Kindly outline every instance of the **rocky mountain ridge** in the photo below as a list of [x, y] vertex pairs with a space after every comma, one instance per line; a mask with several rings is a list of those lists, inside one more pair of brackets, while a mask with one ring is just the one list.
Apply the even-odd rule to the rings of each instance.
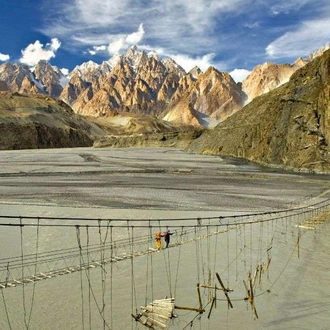
[[105, 132], [98, 126], [78, 115], [63, 101], [57, 100], [41, 94], [29, 95], [7, 92], [0, 92], [0, 150], [23, 149], [48, 148], [75, 147], [92, 146], [96, 138], [105, 135]]
[[263, 164], [304, 171], [330, 172], [330, 133], [329, 129], [330, 123], [330, 49], [293, 73], [289, 81], [277, 88], [255, 99], [238, 112], [234, 114], [225, 121], [221, 123], [214, 129], [204, 133], [190, 144], [189, 148], [191, 152], [239, 157]]
[[139, 51], [136, 47], [132, 47], [123, 55], [118, 55], [100, 64], [90, 61], [76, 67], [67, 77], [58, 68], [51, 66], [47, 61], [40, 61], [32, 71], [26, 65], [6, 63], [0, 66], [0, 89], [14, 92], [35, 94], [39, 93], [63, 100], [73, 108], [76, 113], [86, 116], [102, 117], [101, 116], [111, 117], [117, 114], [131, 114], [148, 115], [171, 122], [176, 125], [191, 125], [197, 127], [212, 127], [224, 120], [237, 111], [250, 100], [282, 84], [295, 70], [304, 65], [304, 61], [297, 62], [293, 65], [286, 64], [280, 65], [269, 63], [256, 67], [242, 84], [238, 84], [225, 72], [221, 72], [211, 67], [204, 74], [197, 66], [187, 73], [172, 58], [162, 59], [155, 53], [148, 54], [143, 51]]
[[298, 69], [304, 66], [308, 61], [301, 58], [299, 58], [292, 64], [278, 64], [266, 62], [266, 63], [256, 66], [253, 70], [248, 76], [242, 83], [242, 90], [247, 94], [248, 98], [245, 103], [246, 104], [250, 102], [257, 97], [266, 93], [280, 86], [288, 81], [293, 73]]

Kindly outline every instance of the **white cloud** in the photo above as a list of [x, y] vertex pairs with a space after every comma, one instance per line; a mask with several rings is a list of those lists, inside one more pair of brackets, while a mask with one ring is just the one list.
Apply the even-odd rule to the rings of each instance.
[[145, 32], [143, 28], [143, 24], [140, 24], [138, 30], [126, 36], [122, 36], [117, 39], [109, 43], [108, 50], [110, 55], [113, 55], [120, 52], [121, 50], [125, 50], [131, 46], [134, 45], [138, 45], [138, 44], [143, 38]]
[[119, 38], [118, 40], [114, 41], [109, 44], [108, 49], [109, 53], [112, 54], [112, 55], [117, 53], [124, 48], [125, 44], [125, 39], [123, 38]]
[[88, 50], [88, 51], [91, 55], [95, 55], [100, 52], [106, 51], [107, 49], [108, 48], [104, 45], [100, 45], [102, 46], [93, 46], [93, 48]]
[[[55, 35], [64, 40], [68, 39], [72, 42], [65, 42], [73, 47], [107, 45], [111, 54], [118, 50], [122, 50], [140, 42], [147, 37], [150, 43], [164, 47], [169, 51], [183, 53], [189, 50], [193, 56], [199, 55], [202, 48], [206, 54], [213, 52], [214, 48], [221, 47], [217, 40], [222, 34], [215, 28], [222, 13], [227, 13], [231, 11], [236, 13], [246, 6], [246, 0], [198, 0], [192, 1], [180, 0], [163, 2], [158, 0], [150, 0], [146, 6], [144, 1], [118, 0], [81, 0], [77, 1], [65, 1], [56, 5], [60, 10], [55, 11], [42, 32], [49, 35]], [[135, 32], [131, 33], [138, 25], [139, 29]], [[91, 49], [92, 53], [96, 52], [95, 48]]]
[[5, 54], [0, 53], [0, 61], [8, 61], [10, 58], [10, 56]]
[[253, 23], [248, 23], [244, 24], [244, 26], [250, 29], [252, 29], [256, 28], [260, 26], [260, 22], [257, 21]]
[[190, 57], [189, 55], [183, 54], [169, 55], [172, 59], [185, 69], [186, 72], [189, 72], [192, 68], [196, 66], [200, 68], [202, 71], [206, 71], [210, 66], [215, 66], [212, 61], [215, 56], [214, 52], [200, 57]]
[[95, 51], [98, 51], [96, 52], [101, 51], [105, 51], [106, 50], [106, 46], [104, 45], [100, 45], [102, 46], [95, 46], [93, 47]]
[[143, 26], [142, 22], [139, 27], [137, 32], [133, 32], [133, 33], [127, 36], [125, 40], [127, 44], [132, 45], [137, 45], [143, 38], [145, 32]]
[[316, 20], [303, 22], [296, 30], [288, 32], [281, 36], [271, 43], [266, 47], [266, 51], [267, 55], [273, 58], [283, 58], [288, 57], [293, 58], [302, 56], [306, 56], [320, 47], [326, 44], [330, 41], [330, 19], [324, 19], [320, 20]]
[[165, 48], [159, 47], [153, 47], [149, 45], [139, 45], [139, 49], [148, 52], [146, 53], [154, 52], [158, 55], [163, 58], [167, 58], [167, 57], [171, 58], [178, 64], [187, 72], [196, 66], [200, 68], [204, 72], [211, 66], [216, 67], [218, 70], [225, 71], [227, 66], [222, 62], [218, 62], [214, 61], [215, 53], [209, 53], [202, 56], [191, 56], [188, 54], [181, 54], [169, 52], [164, 49]]
[[274, 16], [278, 15], [282, 13], [288, 14], [292, 11], [297, 11], [301, 9], [304, 6], [309, 3], [313, 3], [315, 1], [313, 0], [276, 0], [278, 1], [273, 1], [271, 7], [270, 6], [271, 11]]
[[[269, 1], [255, 0], [196, 0], [192, 1], [182, 0], [170, 0], [166, 1], [154, 0], [143, 1], [121, 0], [79, 0], [54, 2], [46, 0], [48, 4], [54, 8], [47, 8], [50, 15], [45, 22], [45, 28], [41, 31], [48, 36], [58, 36], [72, 53], [79, 51], [88, 52], [92, 55], [105, 54], [104, 50], [94, 48], [104, 46], [111, 55], [118, 52], [122, 53], [133, 44], [140, 44], [142, 40], [153, 49], [162, 48], [166, 54], [183, 54], [181, 65], [187, 68], [196, 63], [203, 67], [212, 64], [220, 70], [214, 58], [208, 62], [202, 55], [215, 53], [224, 60], [226, 59], [232, 69], [239, 67], [243, 61], [247, 65], [255, 65], [257, 59], [261, 62], [268, 60], [266, 55], [278, 56], [285, 49], [282, 45], [288, 45], [289, 49], [295, 50], [285, 38], [294, 39], [288, 35], [283, 39], [278, 38], [285, 31], [296, 31], [295, 36], [299, 36], [299, 30], [293, 30], [300, 22], [308, 17], [315, 20], [321, 17], [329, 17], [329, 0], [318, 0], [318, 6], [314, 5], [315, 0], [275, 0]], [[272, 39], [278, 39], [270, 44], [267, 53], [263, 52]], [[306, 46], [298, 44], [297, 53]], [[311, 44], [315, 36], [309, 40]], [[275, 20], [274, 15], [279, 15]]]
[[61, 43], [57, 38], [53, 38], [52, 40], [51, 38], [51, 43], [47, 43], [46, 45], [46, 49], [48, 47], [55, 52], [60, 48], [61, 44]]
[[59, 70], [61, 71], [63, 75], [67, 76], [69, 73], [69, 69], [65, 68], [63, 68]]
[[29, 44], [26, 48], [21, 51], [22, 55], [21, 59], [20, 57], [20, 62], [26, 64], [30, 66], [34, 66], [35, 65], [41, 60], [50, 60], [50, 59], [55, 57], [57, 50], [61, 47], [61, 43], [57, 38], [53, 38], [52, 40], [51, 38], [51, 43], [47, 43], [45, 46], [41, 44], [39, 40], [36, 40], [34, 44]]
[[251, 71], [244, 69], [237, 69], [237, 68], [235, 69], [229, 73], [231, 77], [236, 81], [234, 82], [242, 82], [251, 72]]

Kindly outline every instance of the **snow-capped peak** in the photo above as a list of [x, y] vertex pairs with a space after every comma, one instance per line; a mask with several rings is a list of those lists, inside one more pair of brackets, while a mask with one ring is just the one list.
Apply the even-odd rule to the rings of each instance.
[[186, 73], [184, 69], [179, 65], [171, 58], [167, 58], [162, 61], [164, 65], [167, 69], [167, 70], [171, 72], [175, 72], [184, 74]]
[[78, 74], [80, 76], [84, 75], [88, 73], [91, 73], [97, 70], [99, 66], [98, 64], [90, 60], [86, 62], [85, 62], [79, 66], [76, 66], [72, 72], [71, 75], [74, 73]]
[[150, 51], [147, 55], [149, 56], [147, 57], [152, 57], [156, 59], [157, 60], [159, 60], [159, 55], [154, 51]]

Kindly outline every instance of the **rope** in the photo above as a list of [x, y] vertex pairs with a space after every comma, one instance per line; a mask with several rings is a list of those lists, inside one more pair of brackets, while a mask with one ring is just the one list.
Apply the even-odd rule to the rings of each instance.
[[[110, 328], [113, 329], [113, 263], [111, 263], [110, 266], [110, 304]], [[112, 245], [113, 239], [113, 229], [111, 225], [110, 232], [110, 238], [111, 244], [110, 257], [112, 260], [113, 256], [113, 243]]]
[[[24, 256], [23, 237], [23, 229], [22, 220], [20, 217], [20, 239], [21, 257], [21, 268], [22, 276], [24, 279]], [[29, 325], [27, 321], [26, 301], [25, 292], [25, 286], [23, 283], [22, 289], [23, 293], [22, 296], [23, 310], [24, 320], [24, 324], [27, 330], [29, 327]]]
[[229, 238], [229, 228], [227, 225], [227, 234], [226, 236], [227, 240], [226, 244], [227, 242], [227, 288], [229, 288], [230, 271], [230, 255]]
[[[200, 282], [200, 266], [199, 253], [199, 249], [198, 242], [199, 241], [195, 240], [195, 247], [196, 259], [197, 275], [197, 280], [199, 284]], [[195, 237], [197, 237], [196, 232], [197, 229], [195, 227]]]
[[[179, 251], [177, 264], [176, 271], [175, 283], [174, 292], [174, 296], [176, 296], [177, 288], [178, 278], [179, 272], [179, 268], [181, 257], [181, 250], [182, 246], [180, 243], [179, 247]], [[180, 237], [183, 233], [183, 228], [182, 226]]]
[[[85, 270], [85, 272], [88, 282], [89, 288], [92, 294], [93, 299], [96, 306], [105, 326], [110, 330], [110, 328], [103, 316], [103, 312], [100, 307], [97, 301], [94, 291], [92, 287], [91, 281], [87, 271], [86, 267], [84, 267], [85, 264], [83, 258], [83, 254], [81, 254], [82, 262], [82, 266], [83, 264], [82, 270]], [[81, 246], [80, 237], [80, 233], [79, 226], [76, 226], [77, 238], [78, 245]]]
[[[91, 308], [91, 289], [89, 285], [88, 288], [88, 308], [89, 326], [90, 330], [92, 329], [92, 325]], [[88, 265], [90, 261], [89, 262], [90, 257], [89, 252], [89, 228], [90, 227], [86, 226], [86, 243], [87, 259]], [[90, 270], [88, 267], [87, 274], [88, 278], [90, 278]]]
[[[2, 298], [5, 309], [6, 316], [8, 325], [10, 330], [12, 330], [12, 328], [11, 324], [8, 310], [5, 297], [3, 290], [2, 288], [1, 290]], [[9, 263], [7, 267], [6, 282], [7, 282], [9, 278]]]
[[[36, 240], [36, 245], [35, 260], [35, 264], [34, 273], [37, 273], [38, 256], [39, 244], [39, 226], [37, 227]], [[28, 321], [28, 325], [30, 325], [32, 314], [34, 304], [35, 292], [36, 284], [34, 281], [33, 285], [32, 296], [29, 315]], [[39, 224], [39, 218], [38, 220], [38, 226]]]
[[[170, 249], [168, 248], [164, 249], [162, 249], [163, 251], [164, 262], [166, 274], [167, 276], [168, 288], [170, 293], [170, 297], [174, 297], [172, 295], [171, 275], [170, 258], [169, 252], [170, 254]], [[166, 257], [166, 249], [167, 251], [167, 260]], [[168, 231], [168, 228], [167, 229]]]
[[[80, 273], [80, 282], [81, 300], [81, 304], [82, 308], [81, 309], [81, 313], [82, 329], [84, 329], [84, 298], [83, 281], [82, 277], [83, 273], [81, 271]], [[77, 240], [80, 252], [82, 249], [81, 244], [80, 231], [80, 227], [78, 226], [76, 226], [76, 232]], [[81, 254], [80, 259], [80, 265], [84, 264], [83, 263], [83, 258]]]
[[[264, 212], [252, 213], [241, 215], [230, 215], [223, 217], [224, 216], [206, 217], [202, 218], [198, 217], [197, 221], [210, 219], [211, 220], [216, 220], [220, 224], [228, 218], [228, 224], [233, 224], [235, 221], [235, 219], [252, 218], [269, 215], [278, 216], [284, 213], [299, 213], [299, 211], [306, 210], [305, 212], [310, 212], [311, 208], [315, 210], [323, 208], [330, 205], [330, 199], [326, 199], [317, 203], [309, 205], [301, 206], [275, 211], [268, 211]], [[45, 221], [53, 220], [64, 221], [62, 222], [74, 221], [105, 222], [122, 222], [124, 219], [107, 218], [101, 219], [97, 218], [71, 217], [43, 217], [39, 219]], [[146, 220], [152, 222], [157, 222], [159, 223], [164, 222], [191, 221], [196, 223], [196, 218], [167, 218], [155, 220], [153, 219], [144, 219], [137, 218], [133, 219], [128, 219], [129, 222], [145, 222]], [[17, 219], [22, 218], [31, 220], [40, 218], [35, 216], [22, 216], [4, 215], [0, 215], [0, 219]], [[65, 225], [55, 224], [47, 226], [53, 226], [60, 227], [58, 226], [69, 227], [75, 227], [75, 224], [67, 224]], [[20, 226], [21, 224], [6, 223], [1, 223], [0, 226]], [[252, 222], [246, 219], [246, 221], [236, 222], [238, 224], [242, 224]], [[37, 226], [36, 224], [30, 223], [28, 224], [24, 224], [24, 226]], [[99, 227], [99, 224], [95, 225], [89, 224], [90, 227]], [[127, 227], [124, 225], [117, 225], [120, 227]], [[144, 224], [142, 227], [146, 227]]]
[[[134, 263], [133, 259], [134, 259], [132, 256], [131, 261], [131, 306], [132, 315], [133, 315], [138, 312], [133, 308], [137, 305], [137, 300], [135, 287], [134, 272]], [[127, 222], [127, 227], [128, 239], [130, 243], [131, 241], [131, 253], [133, 256], [134, 252], [134, 231], [133, 233], [134, 228], [135, 227], [131, 226], [131, 230], [132, 232], [130, 236], [130, 231], [129, 222]], [[134, 327], [134, 319], [132, 319], [132, 330]]]

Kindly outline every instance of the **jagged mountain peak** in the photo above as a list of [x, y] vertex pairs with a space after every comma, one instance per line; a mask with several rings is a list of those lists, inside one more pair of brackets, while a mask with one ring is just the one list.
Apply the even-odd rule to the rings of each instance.
[[201, 73], [202, 77], [209, 77], [216, 76], [229, 82], [229, 81], [235, 84], [237, 83], [233, 80], [233, 79], [228, 72], [224, 71], [220, 71], [214, 67], [212, 66], [211, 66], [204, 72], [206, 73]]
[[175, 72], [181, 76], [185, 74], [186, 74], [185, 70], [171, 58], [169, 57], [165, 59], [162, 62], [166, 68], [169, 72]]
[[147, 56], [150, 57], [152, 57], [156, 59], [156, 60], [160, 60], [160, 58], [157, 52], [153, 51], [149, 51], [151, 52], [148, 52]]
[[272, 90], [278, 87], [287, 82], [293, 73], [298, 69], [302, 67], [307, 63], [301, 59], [297, 59], [293, 65], [286, 63], [282, 64], [278, 64], [270, 62], [266, 62], [262, 64], [256, 66], [252, 71], [242, 83], [242, 88], [244, 92], [248, 95], [247, 103], [255, 98]]
[[81, 76], [85, 75], [86, 73], [90, 73], [94, 71], [96, 71], [99, 66], [98, 64], [93, 61], [89, 60], [90, 61], [85, 62], [78, 66], [76, 66], [70, 74], [70, 76], [74, 74]]
[[195, 79], [197, 79], [200, 74], [203, 73], [201, 69], [197, 66], [196, 66], [192, 68], [189, 72], [190, 75]]
[[211, 132], [204, 134], [190, 145], [190, 151], [211, 154], [241, 157], [256, 162], [278, 166], [301, 171], [312, 171], [329, 172], [330, 168], [329, 152], [330, 138], [329, 127], [330, 95], [330, 50], [294, 72], [287, 83], [257, 98], [218, 126]]
[[136, 69], [141, 63], [145, 63], [148, 59], [148, 57], [145, 51], [142, 51], [138, 50], [137, 46], [132, 46], [127, 50], [126, 54], [125, 54], [121, 56], [121, 60], [124, 62], [127, 62], [132, 68]]
[[[56, 66], [52, 66], [48, 61], [44, 60], [40, 60], [35, 67], [32, 68], [31, 71], [32, 72], [36, 75], [37, 78], [41, 77], [42, 75], [49, 74], [55, 74], [59, 76], [63, 76], [63, 74]], [[40, 77], [37, 77], [38, 76]]]

